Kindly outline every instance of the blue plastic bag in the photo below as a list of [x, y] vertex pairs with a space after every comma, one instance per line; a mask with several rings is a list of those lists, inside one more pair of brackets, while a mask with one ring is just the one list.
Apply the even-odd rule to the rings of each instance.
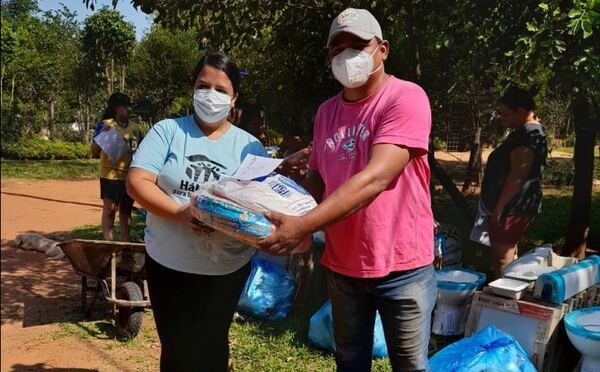
[[[328, 351], [335, 352], [335, 343], [333, 330], [332, 313], [331, 304], [329, 300], [310, 318], [309, 331], [309, 343], [315, 346]], [[389, 356], [388, 355], [381, 319], [377, 312], [374, 330], [373, 353], [373, 358], [381, 358]]]
[[469, 337], [460, 340], [442, 349], [430, 359], [429, 364], [432, 372], [468, 372], [491, 371], [516, 372], [536, 372], [537, 370], [525, 351], [512, 336], [491, 325], [486, 327], [479, 332]]
[[243, 289], [238, 305], [239, 310], [261, 319], [265, 319], [272, 320], [286, 317], [291, 308], [295, 291], [295, 284], [291, 274], [279, 265], [264, 258], [255, 256], [251, 260], [251, 271]]

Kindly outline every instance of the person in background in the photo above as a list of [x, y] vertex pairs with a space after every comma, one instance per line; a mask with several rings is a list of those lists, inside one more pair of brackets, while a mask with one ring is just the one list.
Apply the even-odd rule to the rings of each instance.
[[271, 145], [270, 141], [267, 134], [266, 118], [266, 114], [263, 108], [259, 106], [254, 105], [250, 105], [245, 107], [242, 115], [240, 123], [240, 127], [258, 139], [266, 147]]
[[239, 127], [241, 124], [241, 118], [243, 114], [244, 105], [244, 101], [243, 101], [241, 96], [239, 96], [236, 101], [235, 106], [231, 111], [228, 120], [234, 125]]
[[288, 216], [277, 213], [267, 214], [276, 227], [275, 232], [259, 243], [262, 248], [278, 254], [290, 253], [308, 234], [324, 229], [327, 243], [321, 261], [328, 270], [328, 293], [331, 301], [336, 349], [335, 356], [338, 371], [369, 371], [372, 363], [373, 331], [377, 309], [381, 315], [390, 361], [394, 371], [424, 371], [428, 369], [428, 349], [432, 311], [436, 300], [437, 287], [433, 266], [433, 219], [429, 189], [430, 173], [427, 158], [429, 133], [431, 129], [431, 112], [428, 97], [420, 86], [387, 74], [384, 67], [390, 48], [389, 42], [383, 38], [380, 25], [371, 13], [363, 9], [346, 9], [332, 21], [327, 44], [333, 75], [344, 86], [342, 91], [319, 106], [314, 125], [313, 148], [309, 163], [309, 172], [303, 185], [321, 204], [302, 217]]
[[94, 158], [100, 158], [99, 172], [100, 176], [100, 195], [103, 201], [102, 222], [103, 240], [113, 240], [113, 228], [117, 210], [119, 211], [120, 241], [130, 241], [130, 232], [131, 216], [134, 200], [128, 195], [125, 185], [125, 181], [133, 155], [141, 139], [141, 133], [137, 125], [128, 121], [128, 109], [131, 104], [130, 99], [127, 95], [120, 93], [113, 93], [109, 98], [105, 111], [101, 120], [97, 123], [94, 134], [94, 138], [104, 131], [115, 130], [127, 143], [130, 149], [120, 158], [113, 162], [94, 140], [91, 145], [91, 153]]
[[292, 158], [302, 158], [301, 151], [310, 154], [311, 149], [306, 140], [304, 130], [301, 128], [292, 128], [284, 134], [280, 147], [280, 152], [283, 158], [291, 159], [287, 162], [286, 162], [282, 168], [278, 170], [281, 173], [299, 183], [301, 183], [305, 178], [308, 172], [308, 161], [300, 161], [296, 162], [292, 161]]
[[541, 181], [547, 157], [547, 145], [546, 134], [535, 113], [535, 104], [533, 96], [524, 89], [510, 87], [500, 99], [498, 110], [502, 125], [513, 131], [509, 135], [489, 156], [483, 176], [479, 206], [480, 214], [486, 215], [487, 221], [493, 274], [495, 278], [501, 277], [501, 270], [517, 256], [517, 244], [536, 215], [541, 210], [542, 194]]
[[267, 156], [263, 145], [253, 136], [233, 125], [227, 120], [239, 94], [240, 78], [239, 70], [225, 54], [211, 53], [202, 58], [194, 70], [192, 84], [194, 115], [163, 120], [154, 125], [141, 144], [135, 155], [127, 181], [127, 189], [137, 202], [148, 211], [145, 235], [146, 255], [146, 274], [157, 330], [161, 344], [160, 368], [162, 372], [191, 371], [225, 372], [228, 368], [229, 352], [228, 336], [235, 309], [250, 271], [250, 260], [255, 251], [246, 245], [223, 234], [203, 227], [192, 217], [189, 206], [191, 194], [207, 182], [214, 181], [233, 174], [247, 155]]

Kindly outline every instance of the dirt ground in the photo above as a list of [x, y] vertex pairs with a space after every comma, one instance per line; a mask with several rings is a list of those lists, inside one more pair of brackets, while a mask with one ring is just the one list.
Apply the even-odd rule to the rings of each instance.
[[[1, 182], [1, 337], [1, 371], [127, 371], [140, 370], [139, 366], [126, 355], [128, 351], [110, 350], [99, 345], [98, 335], [88, 331], [87, 337], [79, 337], [71, 332], [64, 332], [60, 325], [80, 315], [79, 303], [80, 299], [79, 285], [80, 280], [67, 260], [50, 261], [41, 253], [18, 250], [9, 245], [18, 232], [34, 231], [46, 234], [52, 233], [64, 239], [74, 227], [89, 224], [100, 224], [101, 202], [99, 198], [99, 182], [95, 180], [72, 181], [28, 180], [7, 179]], [[468, 160], [468, 153], [437, 152], [436, 157], [445, 165], [465, 167]], [[159, 345], [151, 344], [147, 354], [154, 360], [158, 359]], [[553, 156], [569, 157], [570, 154], [553, 154]], [[485, 151], [483, 155], [485, 161], [490, 151]]]
[[1, 254], [1, 314], [1, 371], [124, 371], [128, 369], [91, 343], [82, 341], [79, 337], [61, 335], [60, 323], [66, 321], [79, 311], [79, 280], [67, 260], [55, 261], [49, 260], [41, 253], [23, 251], [10, 247], [10, 242], [18, 232], [32, 231], [62, 235], [76, 226], [99, 223], [101, 210], [99, 195], [99, 184], [97, 180], [71, 181], [1, 180], [1, 235], [2, 239]]

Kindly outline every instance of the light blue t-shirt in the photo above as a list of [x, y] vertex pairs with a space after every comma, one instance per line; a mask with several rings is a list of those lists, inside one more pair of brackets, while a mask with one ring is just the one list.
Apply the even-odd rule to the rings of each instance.
[[[175, 119], [167, 119], [155, 124], [139, 146], [134, 156], [131, 167], [141, 168], [158, 176], [157, 183], [161, 190], [179, 204], [188, 204], [192, 193], [206, 182], [220, 179], [224, 175], [233, 175], [247, 154], [267, 157], [266, 150], [256, 138], [233, 125], [219, 139], [213, 140], [207, 138], [198, 126], [192, 115]], [[215, 231], [207, 237], [202, 237], [196, 234], [185, 224], [164, 219], [148, 212], [146, 224], [145, 239], [146, 250], [153, 259], [164, 266], [175, 270], [189, 273], [209, 275], [224, 275], [235, 271], [249, 262], [255, 250], [240, 242]]]

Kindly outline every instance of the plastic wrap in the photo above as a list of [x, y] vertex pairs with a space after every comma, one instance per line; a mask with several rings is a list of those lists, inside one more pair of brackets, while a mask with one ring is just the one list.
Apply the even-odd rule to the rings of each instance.
[[[310, 318], [309, 333], [309, 342], [313, 345], [317, 347], [331, 352], [335, 351], [335, 342], [333, 330], [332, 311], [330, 300], [328, 301]], [[387, 357], [388, 355], [382, 323], [378, 312], [377, 314], [374, 327], [373, 354], [373, 358], [380, 358]]]
[[[264, 215], [268, 210], [294, 216], [300, 216], [307, 213], [317, 205], [314, 199], [300, 186], [290, 179], [280, 175], [275, 174], [257, 180], [249, 181], [243, 181], [230, 178], [225, 178], [218, 181], [205, 184], [202, 189], [193, 194], [192, 201], [192, 213], [195, 218], [202, 223], [229, 236], [255, 247], [260, 239], [266, 237], [276, 229]], [[306, 251], [311, 245], [311, 236], [304, 241], [293, 253]]]
[[431, 372], [477, 372], [482, 371], [525, 372], [536, 372], [535, 366], [528, 357], [526, 352], [512, 336], [490, 325], [474, 335], [460, 340], [444, 348], [433, 356], [429, 362]]

